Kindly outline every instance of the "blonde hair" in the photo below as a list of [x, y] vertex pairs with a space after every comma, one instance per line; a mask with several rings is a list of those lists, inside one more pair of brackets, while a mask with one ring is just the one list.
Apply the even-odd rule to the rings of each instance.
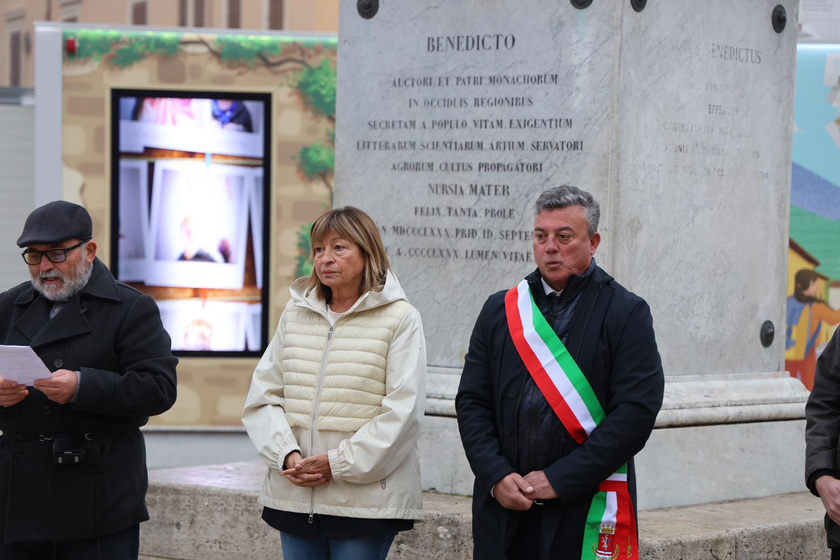
[[[390, 269], [390, 263], [377, 226], [367, 214], [355, 207], [347, 206], [323, 213], [313, 224], [310, 231], [310, 259], [314, 261], [315, 249], [327, 236], [331, 232], [342, 238], [354, 242], [360, 249], [365, 260], [360, 289], [360, 295], [384, 285], [387, 273]], [[317, 297], [330, 303], [331, 297], [331, 289], [320, 281], [314, 267], [306, 283], [306, 290], [315, 289]]]

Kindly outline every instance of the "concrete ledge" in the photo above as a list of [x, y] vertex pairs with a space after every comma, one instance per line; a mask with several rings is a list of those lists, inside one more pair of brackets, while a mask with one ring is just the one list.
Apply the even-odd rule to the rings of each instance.
[[[265, 467], [259, 462], [151, 470], [148, 503], [152, 520], [141, 525], [141, 552], [144, 559], [223, 560], [246, 558], [256, 560], [281, 558], [279, 535], [260, 520], [261, 507], [256, 502]], [[644, 511], [640, 512], [641, 558], [648, 560], [768, 560], [816, 560], [829, 558], [822, 526], [823, 511], [820, 500], [805, 492], [753, 499]], [[470, 498], [428, 493], [423, 496], [427, 519], [412, 531], [398, 536], [389, 556], [391, 560], [466, 560], [472, 558]]]
[[823, 510], [821, 501], [808, 492], [767, 497], [645, 511], [639, 513], [641, 558], [648, 560], [698, 560], [702, 559], [729, 560], [809, 560], [830, 559], [830, 554], [826, 546], [823, 525]]

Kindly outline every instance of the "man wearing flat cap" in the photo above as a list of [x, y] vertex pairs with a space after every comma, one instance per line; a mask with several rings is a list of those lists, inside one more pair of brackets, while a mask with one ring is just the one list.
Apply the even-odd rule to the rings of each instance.
[[52, 377], [35, 381], [31, 387], [2, 378], [4, 364], [0, 364], [0, 559], [20, 560], [109, 560], [138, 559], [140, 522], [148, 519], [145, 498], [147, 483], [144, 439], [139, 429], [151, 415], [161, 414], [175, 404], [177, 359], [171, 354], [170, 339], [162, 325], [157, 306], [151, 298], [116, 280], [97, 257], [90, 216], [83, 206], [57, 200], [35, 209], [28, 217], [18, 243], [32, 280], [0, 294], [0, 345], [30, 346], [52, 373]]

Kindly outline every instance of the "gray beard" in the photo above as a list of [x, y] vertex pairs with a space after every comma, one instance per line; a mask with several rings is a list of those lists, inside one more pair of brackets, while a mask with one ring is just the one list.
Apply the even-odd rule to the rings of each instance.
[[71, 274], [66, 275], [55, 271], [42, 277], [44, 278], [55, 277], [61, 278], [64, 282], [60, 285], [55, 287], [44, 285], [41, 280], [41, 276], [32, 280], [32, 284], [35, 290], [48, 300], [55, 302], [64, 302], [69, 300], [79, 293], [87, 284], [92, 274], [93, 263], [88, 264], [84, 259], [80, 259], [78, 264]]

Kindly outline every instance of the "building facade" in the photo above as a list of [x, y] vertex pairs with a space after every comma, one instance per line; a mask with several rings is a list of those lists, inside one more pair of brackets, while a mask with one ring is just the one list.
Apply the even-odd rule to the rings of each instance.
[[279, 30], [335, 33], [338, 29], [338, 0], [0, 0], [0, 87], [34, 87], [34, 21], [51, 21], [100, 25], [144, 25], [159, 27], [227, 28], [249, 30]]

